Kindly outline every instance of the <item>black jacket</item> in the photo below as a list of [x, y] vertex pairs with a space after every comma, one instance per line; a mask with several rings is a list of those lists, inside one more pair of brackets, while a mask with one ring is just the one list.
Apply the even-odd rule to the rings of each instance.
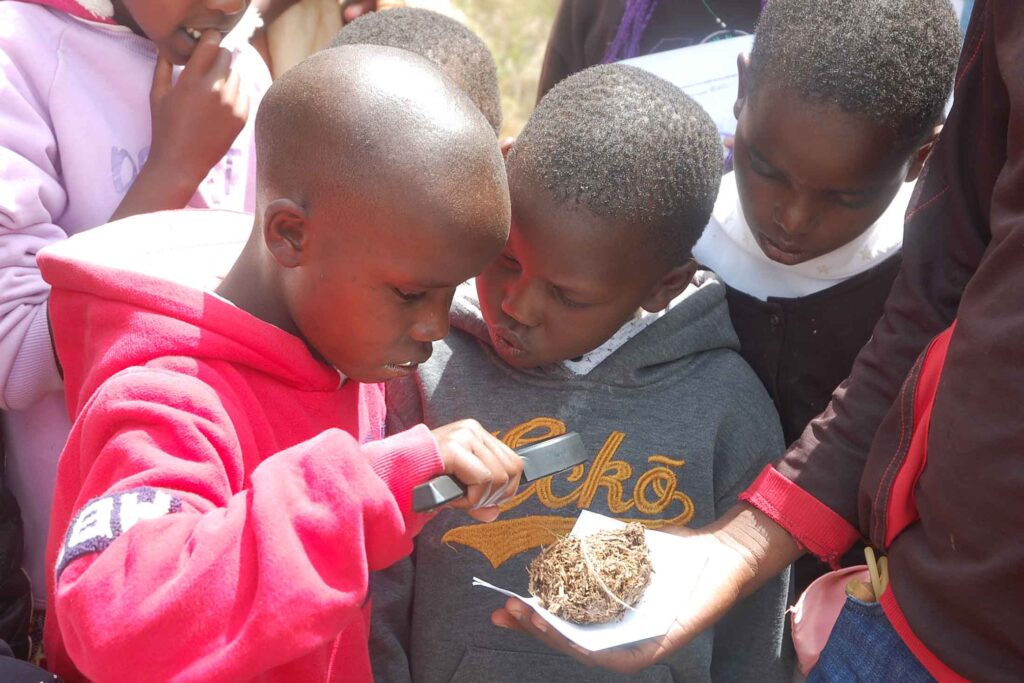
[[897, 254], [869, 270], [821, 292], [798, 298], [773, 298], [763, 301], [732, 288], [726, 288], [731, 319], [741, 344], [741, 355], [751, 365], [773, 399], [780, 416], [787, 445], [793, 443], [811, 420], [826, 408], [836, 387], [849, 375], [857, 355], [870, 338], [900, 266], [901, 257]]

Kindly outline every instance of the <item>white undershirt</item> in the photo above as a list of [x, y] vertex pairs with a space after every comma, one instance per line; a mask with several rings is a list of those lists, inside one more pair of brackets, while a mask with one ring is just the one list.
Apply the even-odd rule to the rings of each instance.
[[827, 289], [870, 269], [899, 251], [902, 245], [904, 217], [914, 187], [913, 183], [905, 183], [881, 217], [864, 233], [838, 249], [805, 262], [790, 266], [769, 259], [758, 245], [742, 212], [734, 172], [723, 177], [719, 195], [709, 223], [694, 249], [694, 255], [701, 263], [717, 273], [728, 286], [764, 301], [771, 297], [799, 298]]
[[655, 312], [649, 312], [641, 310], [640, 314], [627, 322], [605, 342], [593, 350], [585, 354], [577, 360], [569, 360], [563, 361], [562, 365], [576, 376], [583, 376], [587, 374], [630, 340], [664, 315], [673, 307], [691, 295], [700, 288], [692, 281], [683, 291], [673, 299], [665, 309]]

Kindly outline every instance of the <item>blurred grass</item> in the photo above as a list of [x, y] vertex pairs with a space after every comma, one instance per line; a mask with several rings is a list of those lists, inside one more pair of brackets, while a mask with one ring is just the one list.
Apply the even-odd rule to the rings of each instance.
[[501, 90], [504, 119], [502, 135], [517, 135], [533, 110], [546, 43], [559, 4], [558, 0], [449, 0], [455, 9], [463, 15], [465, 21], [484, 41], [491, 49], [495, 58]]

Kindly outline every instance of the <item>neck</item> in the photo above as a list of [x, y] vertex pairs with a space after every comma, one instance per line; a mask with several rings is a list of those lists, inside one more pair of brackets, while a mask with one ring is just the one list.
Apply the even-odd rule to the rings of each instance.
[[216, 289], [216, 293], [244, 311], [265, 322], [301, 338], [301, 334], [289, 315], [284, 300], [279, 281], [265, 262], [265, 253], [259, 231], [254, 230], [239, 257], [227, 275]]

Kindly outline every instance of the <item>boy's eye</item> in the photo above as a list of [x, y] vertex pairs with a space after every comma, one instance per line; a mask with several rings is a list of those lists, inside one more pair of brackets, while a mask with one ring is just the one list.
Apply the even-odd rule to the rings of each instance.
[[750, 166], [757, 174], [770, 179], [780, 179], [783, 177], [781, 173], [765, 160], [752, 150], [749, 154]]
[[520, 264], [514, 256], [507, 252], [502, 252], [499, 258], [503, 265], [509, 267], [518, 268]]
[[588, 307], [590, 304], [574, 300], [567, 296], [558, 287], [553, 288], [556, 299], [563, 305], [570, 308], [575, 308], [579, 309]]
[[836, 198], [837, 203], [846, 208], [853, 209], [855, 210], [864, 208], [872, 202], [873, 198], [869, 196], [861, 195], [848, 195], [838, 194]]
[[426, 295], [425, 291], [414, 292], [412, 291], [405, 291], [393, 286], [392, 289], [401, 300], [408, 302], [415, 302], [421, 300]]
[[780, 173], [762, 161], [751, 155], [751, 167], [757, 174], [770, 179], [781, 179], [782, 177]]

